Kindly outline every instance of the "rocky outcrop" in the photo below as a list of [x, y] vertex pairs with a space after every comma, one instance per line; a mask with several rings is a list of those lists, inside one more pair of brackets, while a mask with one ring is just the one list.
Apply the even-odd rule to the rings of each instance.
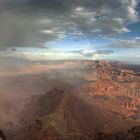
[[125, 82], [129, 82], [133, 81], [135, 74], [133, 70], [123, 69], [125, 70], [121, 70], [119, 75], [117, 76], [117, 80]]
[[121, 82], [131, 82], [137, 80], [135, 79], [139, 79], [137, 74], [131, 69], [121, 68], [123, 67], [118, 64], [115, 65], [105, 61], [101, 61], [100, 63], [99, 61], [98, 68], [98, 78], [101, 79], [110, 79]]
[[[134, 118], [134, 120], [137, 112], [138, 112], [140, 104], [140, 91], [139, 86], [140, 88], [140, 82], [138, 82], [139, 76], [136, 76], [135, 70], [124, 66], [125, 65], [120, 65], [120, 63], [111, 63], [104, 61], [100, 61], [97, 66], [97, 80], [95, 81], [91, 84], [90, 85], [91, 91], [90, 89], [89, 95], [93, 97], [94, 101], [97, 104], [106, 110], [110, 110], [110, 111], [120, 115], [120, 117], [124, 119], [129, 118]], [[131, 66], [130, 66], [130, 67], [134, 68]]]
[[0, 137], [2, 140], [6, 140], [6, 136], [4, 134], [2, 130], [0, 130]]
[[57, 108], [59, 104], [60, 103], [63, 96], [63, 90], [58, 88], [55, 88], [51, 90], [45, 94], [41, 95], [35, 95], [29, 103], [27, 103], [22, 111], [22, 115], [23, 114], [21, 118], [20, 123], [27, 124], [28, 124], [36, 120], [37, 119], [49, 114], [55, 111]]
[[95, 135], [95, 140], [118, 140], [116, 135], [106, 133], [100, 132]]
[[93, 91], [94, 91], [93, 95], [103, 95], [110, 94], [114, 91], [117, 91], [119, 87], [114, 83], [115, 82], [109, 79], [102, 79], [97, 81], [93, 84]]
[[138, 109], [137, 110], [138, 102], [137, 100], [132, 100], [130, 101], [123, 102], [125, 103], [122, 105], [122, 108], [126, 108], [124, 109], [132, 111], [137, 111]]
[[140, 138], [140, 126], [135, 126], [137, 127], [134, 127], [126, 132], [121, 132], [113, 134], [105, 133], [101, 132], [96, 134], [95, 137], [95, 139], [93, 140], [139, 140]]

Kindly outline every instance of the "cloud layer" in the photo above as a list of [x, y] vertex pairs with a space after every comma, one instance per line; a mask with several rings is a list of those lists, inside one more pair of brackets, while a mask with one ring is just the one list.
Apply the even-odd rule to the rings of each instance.
[[118, 48], [126, 48], [124, 49], [128, 48], [126, 49], [131, 48], [140, 48], [140, 37], [134, 37], [136, 38], [126, 39], [121, 39], [113, 40], [111, 44], [105, 47]]
[[116, 34], [124, 33], [130, 31], [126, 27], [126, 25], [136, 21], [137, 19], [137, 14], [136, 10], [137, 0], [17, 0], [1, 0], [0, 3], [0, 45], [0, 49], [4, 49], [12, 47], [43, 47], [44, 43], [56, 39], [60, 39], [71, 36], [90, 36], [95, 35], [104, 36], [110, 36]]

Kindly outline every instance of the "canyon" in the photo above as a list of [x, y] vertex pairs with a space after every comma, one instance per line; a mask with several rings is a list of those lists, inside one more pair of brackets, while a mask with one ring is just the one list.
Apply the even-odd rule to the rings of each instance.
[[7, 69], [3, 72], [4, 74], [0, 76], [0, 90], [1, 94], [0, 103], [0, 126], [8, 140], [122, 140], [126, 139], [133, 140], [140, 137], [140, 65], [131, 65], [118, 62], [98, 61], [92, 61], [84, 60], [82, 61], [57, 61], [35, 62], [29, 63], [22, 68], [18, 68], [12, 72]]

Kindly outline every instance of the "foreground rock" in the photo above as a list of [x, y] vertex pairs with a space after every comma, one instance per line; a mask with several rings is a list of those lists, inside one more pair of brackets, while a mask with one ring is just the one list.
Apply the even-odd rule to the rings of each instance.
[[4, 134], [2, 130], [0, 130], [0, 137], [2, 140], [6, 140], [6, 136]]
[[134, 127], [126, 132], [121, 132], [113, 134], [105, 133], [101, 132], [96, 134], [95, 137], [95, 139], [93, 140], [139, 140], [140, 138], [140, 126], [135, 126], [137, 127]]

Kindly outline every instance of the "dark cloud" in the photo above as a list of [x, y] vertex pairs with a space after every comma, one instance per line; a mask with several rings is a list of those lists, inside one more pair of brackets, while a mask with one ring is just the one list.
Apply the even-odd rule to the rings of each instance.
[[110, 54], [115, 52], [111, 50], [101, 50], [94, 53], [97, 54]]
[[11, 51], [14, 51], [12, 52], [16, 51], [16, 48], [12, 48]]
[[42, 10], [48, 10], [55, 11], [59, 12], [66, 11], [72, 8], [72, 4], [73, 2], [69, 0], [64, 0], [66, 1], [62, 0], [25, 0], [24, 5], [25, 6], [36, 9], [40, 10], [44, 9]]
[[108, 36], [130, 31], [125, 27], [124, 23], [130, 23], [136, 21], [137, 17], [136, 9], [135, 8], [137, 4], [137, 0], [77, 0], [1, 0], [0, 3], [0, 48], [5, 49], [11, 47], [43, 47], [43, 44], [47, 41], [51, 41], [51, 40], [63, 38], [67, 36], [77, 36], [81, 35], [90, 36], [94, 34], [101, 36]]

